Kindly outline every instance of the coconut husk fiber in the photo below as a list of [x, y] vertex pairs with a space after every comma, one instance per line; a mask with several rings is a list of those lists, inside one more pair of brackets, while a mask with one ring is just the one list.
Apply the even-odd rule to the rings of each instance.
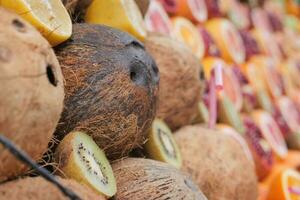
[[[41, 35], [37, 30], [19, 16], [0, 7], [0, 106], [0, 133], [9, 139], [28, 154], [34, 160], [39, 160], [48, 147], [48, 144], [53, 134], [63, 108], [64, 91], [63, 86], [63, 81], [61, 69], [56, 57], [50, 45]], [[25, 172], [28, 168], [14, 157], [14, 156], [0, 144], [0, 181], [17, 176]]]
[[209, 200], [252, 200], [257, 199], [258, 191], [257, 192], [258, 184], [253, 163], [248, 159], [241, 146], [234, 138], [222, 133], [201, 127], [200, 125], [196, 125], [192, 126], [186, 126], [182, 128], [175, 133], [175, 139], [181, 152], [183, 160], [182, 170], [190, 175]]
[[117, 193], [115, 196], [115, 200], [141, 200], [148, 199], [163, 200], [167, 199], [178, 200], [207, 200], [207, 199], [188, 176], [187, 176], [174, 167], [165, 163], [148, 159], [138, 158], [127, 158], [117, 162], [112, 165], [114, 173], [117, 183]]
[[[68, 200], [70, 199], [66, 196], [54, 185], [41, 177], [26, 177], [26, 178], [13, 181], [0, 185], [0, 199], [15, 200]], [[83, 200], [106, 200], [103, 196], [96, 193], [91, 189], [73, 180], [69, 179], [61, 179], [60, 177], [59, 181], [67, 188], [71, 190]]]
[[151, 57], [145, 52], [144, 47], [140, 42], [126, 33], [105, 26], [85, 24], [75, 24], [73, 27], [73, 34], [70, 40], [56, 49], [57, 55], [62, 67], [65, 83], [66, 96], [64, 110], [55, 135], [60, 139], [65, 135], [72, 131], [82, 131], [92, 136], [95, 141], [105, 152], [108, 158], [112, 159], [116, 159], [127, 155], [131, 150], [144, 144], [147, 132], [154, 118], [156, 111], [156, 104], [158, 93], [159, 74], [155, 63]]
[[204, 86], [204, 80], [201, 79], [202, 66], [200, 65], [199, 61], [193, 54], [193, 53], [182, 44], [175, 40], [168, 37], [150, 33], [145, 42], [146, 49], [154, 58], [158, 66], [160, 73], [159, 98], [157, 117], [163, 119], [169, 126], [173, 130], [174, 130], [184, 125], [190, 124], [192, 120], [197, 114], [197, 107], [198, 103], [201, 99], [202, 93]]

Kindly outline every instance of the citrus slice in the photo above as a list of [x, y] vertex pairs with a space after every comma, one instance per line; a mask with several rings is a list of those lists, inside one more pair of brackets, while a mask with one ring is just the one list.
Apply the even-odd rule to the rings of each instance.
[[137, 5], [134, 0], [94, 0], [87, 9], [85, 17], [85, 21], [88, 23], [97, 24], [101, 24], [109, 26], [120, 29], [133, 35], [139, 39], [144, 40], [146, 36], [146, 30], [143, 19], [142, 15]]
[[270, 145], [273, 151], [278, 158], [283, 159], [286, 157], [288, 150], [287, 151], [287, 146], [284, 139], [282, 134], [278, 126], [273, 118], [268, 112], [260, 110], [257, 110], [252, 113], [252, 117], [255, 122], [261, 131], [262, 134], [267, 141]]
[[199, 22], [203, 22], [207, 20], [208, 16], [208, 11], [207, 9], [205, 0], [178, 0], [178, 9], [176, 14], [180, 16], [183, 16], [193, 21]]
[[221, 52], [222, 56], [227, 62], [231, 62], [235, 63], [240, 64], [244, 63], [246, 57], [245, 48], [241, 37], [237, 30], [232, 23], [228, 20], [221, 18], [218, 18], [207, 21], [207, 22], [205, 26], [206, 28], [212, 36], [219, 48]]
[[156, 0], [152, 0], [150, 4], [149, 8], [145, 16], [145, 23], [147, 30], [151, 31], [152, 32], [157, 32], [163, 34], [170, 35], [171, 33], [172, 25], [170, 19], [168, 15], [162, 6], [161, 3]]
[[65, 41], [71, 36], [72, 32], [72, 24], [71, 19], [67, 11], [60, 0], [0, 0], [0, 6], [7, 8], [14, 11], [25, 19], [38, 29], [41, 33], [49, 42], [53, 47]]
[[280, 172], [275, 178], [271, 184], [268, 195], [267, 200], [299, 200], [300, 198], [300, 173], [295, 170], [291, 169], [285, 169]]
[[300, 132], [300, 114], [296, 106], [288, 97], [285, 96], [278, 99], [277, 100], [277, 105], [282, 115], [289, 127], [293, 132]]
[[197, 58], [201, 59], [204, 55], [205, 51], [204, 42], [200, 36], [198, 31], [196, 27], [192, 24], [192, 22], [187, 19], [183, 17], [174, 17], [173, 19], [172, 17], [173, 31], [173, 36], [180, 41], [181, 41], [187, 45], [192, 51]]
[[241, 146], [243, 151], [244, 151], [245, 155], [249, 161], [251, 161], [254, 166], [254, 161], [250, 150], [244, 138], [234, 129], [230, 126], [225, 124], [217, 124], [216, 127], [219, 130], [223, 133], [230, 136], [231, 137], [237, 141]]
[[223, 60], [218, 58], [209, 57], [203, 59], [202, 63], [205, 75], [205, 76], [209, 81], [211, 71], [213, 68], [219, 65], [223, 68], [222, 72], [223, 78], [223, 91], [226, 95], [232, 102], [237, 111], [241, 110], [243, 102], [242, 92], [241, 89], [240, 84], [237, 78], [233, 72], [231, 68], [229, 68]]

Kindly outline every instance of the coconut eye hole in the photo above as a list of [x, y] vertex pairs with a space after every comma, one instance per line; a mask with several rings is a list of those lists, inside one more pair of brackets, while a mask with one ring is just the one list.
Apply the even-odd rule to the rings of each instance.
[[22, 33], [26, 32], [26, 27], [24, 23], [18, 19], [13, 19], [12, 24], [15, 28], [17, 31]]
[[48, 80], [50, 84], [56, 87], [58, 82], [55, 76], [55, 74], [53, 70], [53, 66], [49, 64], [48, 64], [46, 68], [46, 73]]

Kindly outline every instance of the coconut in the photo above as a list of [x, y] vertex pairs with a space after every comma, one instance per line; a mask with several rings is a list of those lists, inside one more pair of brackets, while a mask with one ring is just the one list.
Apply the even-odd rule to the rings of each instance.
[[248, 159], [241, 146], [233, 137], [219, 132], [203, 128], [199, 125], [187, 126], [182, 128], [175, 133], [175, 139], [181, 151], [183, 162], [182, 170], [190, 175], [196, 182], [208, 199], [212, 200], [229, 199], [237, 199], [250, 200], [257, 199], [258, 190], [257, 192], [258, 184], [254, 166], [250, 160]]
[[[0, 185], [0, 199], [19, 200], [41, 200], [39, 199], [48, 200], [66, 200], [70, 199], [66, 196], [54, 185], [41, 177], [26, 177], [26, 178], [13, 181]], [[70, 179], [59, 179], [62, 185], [71, 190], [83, 200], [106, 200], [102, 195], [97, 194], [92, 190], [86, 186], [82, 185], [75, 181]]]
[[188, 176], [185, 175], [174, 167], [165, 163], [157, 161], [147, 159], [137, 158], [126, 158], [128, 159], [121, 160], [117, 162], [112, 165], [117, 184], [118, 191], [114, 198], [117, 200], [137, 200], [150, 199], [163, 200], [167, 199], [178, 200], [205, 200], [207, 199]]
[[[18, 16], [1, 8], [0, 9], [0, 106], [0, 133], [8, 138], [31, 157], [35, 160], [40, 159], [48, 147], [48, 144], [52, 136], [62, 111], [64, 94], [63, 84], [63, 80], [60, 66], [55, 55], [48, 42], [33, 27]], [[16, 159], [10, 152], [6, 150], [0, 144], [0, 158], [1, 162], [0, 169], [0, 181], [7, 179], [25, 172], [28, 168]]]
[[203, 86], [203, 79], [201, 79], [202, 68], [199, 62], [192, 52], [183, 45], [177, 41], [165, 36], [156, 35], [152, 34], [146, 38], [145, 44], [146, 50], [150, 52], [158, 66], [160, 73], [159, 98], [157, 117], [162, 119], [169, 125], [172, 130], [176, 129], [191, 122], [197, 114], [197, 107], [201, 97], [201, 93]]
[[85, 132], [92, 136], [96, 143], [105, 151], [107, 156], [112, 159], [121, 157], [126, 155], [133, 149], [143, 144], [156, 112], [156, 102], [158, 91], [159, 76], [157, 66], [150, 56], [146, 53], [142, 44], [128, 34], [115, 29], [99, 25], [79, 24], [75, 24], [73, 28], [73, 36], [68, 42], [58, 47], [56, 52], [61, 65], [65, 80], [65, 84], [66, 96], [64, 110], [59, 124], [57, 128], [56, 135], [60, 139], [65, 135], [73, 130]]

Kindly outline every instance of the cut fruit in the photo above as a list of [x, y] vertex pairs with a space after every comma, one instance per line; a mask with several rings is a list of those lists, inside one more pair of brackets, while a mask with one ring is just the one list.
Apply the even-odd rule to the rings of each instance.
[[247, 29], [249, 28], [251, 24], [250, 17], [250, 8], [243, 4], [238, 1], [233, 1], [233, 2], [229, 8], [227, 15], [228, 17], [238, 29]]
[[260, 8], [253, 8], [251, 14], [251, 18], [254, 28], [264, 32], [272, 32], [272, 28], [268, 18], [268, 14], [267, 13], [264, 9]]
[[267, 198], [267, 200], [298, 200], [300, 197], [300, 173], [295, 170], [291, 169], [285, 169], [280, 172], [274, 179], [270, 186], [269, 192]]
[[150, 4], [149, 8], [145, 16], [145, 24], [148, 31], [162, 33], [160, 34], [170, 35], [172, 31], [172, 24], [170, 19], [168, 15], [160, 3], [156, 0], [152, 0]]
[[145, 145], [145, 149], [147, 153], [148, 156], [152, 159], [160, 161], [165, 162], [172, 165], [177, 168], [180, 168], [182, 163], [181, 155], [176, 143], [174, 139], [171, 131], [167, 125], [161, 120], [156, 118], [153, 122], [149, 132], [148, 139], [147, 143]]
[[16, 1], [8, 0], [0, 0], [0, 6], [7, 8], [12, 10], [21, 16], [30, 23], [38, 29], [41, 33], [49, 42], [53, 47], [65, 41], [71, 36], [72, 32], [72, 24], [71, 19], [66, 9], [60, 0], [50, 0], [52, 1], [46, 0], [39, 1], [33, 0], [14, 0]]
[[247, 141], [255, 162], [256, 170], [257, 175], [259, 180], [263, 180], [270, 173], [272, 168], [274, 164], [274, 159], [272, 150], [270, 146], [267, 142], [263, 137], [262, 133], [254, 122], [250, 117], [244, 115], [243, 118], [243, 122], [246, 129], [246, 132], [245, 137]]
[[94, 0], [88, 8], [85, 17], [85, 21], [88, 23], [97, 24], [101, 24], [120, 29], [131, 34], [141, 40], [144, 40], [146, 36], [146, 29], [144, 24], [142, 15], [137, 5], [134, 0]]
[[148, 8], [149, 10], [150, 1], [151, 0], [135, 0], [135, 1], [139, 8], [143, 16], [145, 16], [145, 13], [146, 15]]
[[245, 155], [254, 166], [254, 161], [252, 155], [248, 146], [244, 138], [234, 129], [230, 126], [225, 124], [217, 124], [216, 127], [219, 131], [223, 133], [228, 135], [237, 141], [241, 146], [245, 154]]
[[252, 111], [257, 107], [258, 103], [258, 101], [255, 92], [251, 86], [252, 85], [246, 84], [243, 86], [242, 87], [243, 103], [242, 110], [243, 112], [247, 112], [247, 113]]
[[[262, 80], [264, 81], [265, 87], [273, 98], [275, 98], [279, 97], [283, 95], [285, 91], [284, 90], [283, 80], [281, 75], [278, 70], [277, 71], [276, 65], [271, 58], [263, 56], [256, 56], [251, 59], [251, 63], [255, 63], [254, 68], [255, 66], [257, 71], [261, 76]], [[255, 77], [257, 81], [257, 79], [259, 77]]]
[[223, 123], [225, 123], [235, 128], [240, 134], [244, 134], [245, 132], [245, 128], [244, 128], [240, 114], [236, 109], [234, 106], [234, 105], [230, 99], [225, 95], [221, 93], [220, 93], [218, 97], [218, 105], [219, 121]]
[[204, 57], [212, 56], [215, 57], [221, 57], [221, 55], [220, 51], [217, 46], [215, 42], [211, 36], [208, 32], [204, 27], [198, 26], [198, 30], [203, 40], [205, 48], [205, 53]]
[[218, 19], [212, 19], [208, 21], [205, 25], [206, 28], [211, 35], [218, 46], [221, 52], [222, 56], [227, 62], [231, 62], [235, 63], [240, 64], [244, 63], [246, 57], [245, 48], [241, 37], [237, 30], [231, 22], [225, 19], [221, 18], [216, 18]]
[[296, 106], [288, 97], [284, 96], [278, 99], [277, 99], [276, 103], [278, 107], [278, 108], [282, 114], [283, 117], [291, 130], [291, 131], [296, 132], [300, 132], [300, 115], [299, 111]]
[[200, 101], [198, 104], [198, 111], [197, 115], [193, 121], [193, 123], [203, 123], [208, 124], [209, 120], [209, 113], [208, 109], [203, 101]]
[[200, 36], [196, 27], [188, 19], [181, 17], [174, 17], [173, 19], [172, 17], [173, 31], [173, 36], [180, 41], [181, 41], [187, 45], [193, 52], [195, 56], [199, 59], [201, 59], [204, 55], [205, 51], [204, 42]]
[[250, 84], [256, 92], [258, 91], [262, 91], [266, 90], [266, 88], [264, 80], [263, 75], [261, 72], [261, 70], [257, 69], [261, 66], [257, 66], [257, 64], [253, 62], [250, 59], [250, 61], [243, 65], [243, 69], [242, 70], [244, 74], [248, 80]]
[[168, 13], [173, 14], [177, 12], [178, 8], [178, 0], [159, 0], [165, 9]]
[[257, 55], [261, 53], [261, 49], [260, 49], [258, 44], [257, 42], [251, 34], [250, 32], [246, 31], [240, 31], [240, 34], [243, 41], [243, 43], [245, 47], [246, 56], [246, 60], [248, 60], [253, 56]]
[[202, 23], [206, 21], [208, 17], [208, 11], [207, 9], [205, 0], [177, 0], [178, 2], [178, 9], [176, 13], [176, 15], [185, 17], [195, 22], [199, 22]]
[[114, 198], [116, 200], [168, 200], [184, 200], [182, 199], [191, 200], [207, 200], [207, 199], [200, 190], [190, 177], [185, 174], [174, 167], [162, 162], [152, 160], [148, 159], [136, 158], [127, 158], [119, 160], [112, 165], [114, 173], [116, 178], [118, 191]]
[[82, 132], [71, 132], [63, 139], [57, 148], [55, 154], [55, 159], [58, 164], [58, 167], [67, 178], [71, 178], [92, 188], [99, 193], [104, 195], [108, 197], [112, 197], [116, 192], [116, 184], [112, 169], [109, 162], [106, 157], [103, 151], [96, 144], [91, 137]]
[[270, 145], [273, 151], [280, 159], [284, 159], [286, 157], [288, 150], [287, 151], [287, 146], [284, 139], [282, 134], [278, 126], [271, 115], [265, 111], [259, 110], [257, 110], [252, 113], [252, 117], [255, 122], [261, 131], [261, 132]]
[[256, 94], [258, 102], [258, 107], [270, 113], [272, 113], [274, 108], [274, 106], [268, 93], [264, 90], [259, 90], [261, 91], [257, 91]]
[[276, 38], [270, 33], [266, 31], [263, 31], [258, 29], [254, 29], [251, 33], [258, 43], [259, 47], [262, 51], [262, 53], [266, 54], [269, 56], [278, 64], [283, 60], [283, 55], [277, 42]]

